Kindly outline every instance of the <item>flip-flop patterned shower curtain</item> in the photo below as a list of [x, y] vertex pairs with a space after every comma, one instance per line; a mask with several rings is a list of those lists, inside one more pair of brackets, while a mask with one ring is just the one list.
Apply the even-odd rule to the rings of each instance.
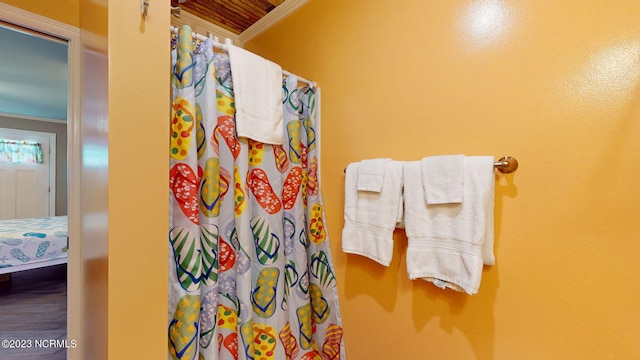
[[271, 145], [237, 137], [235, 132], [233, 87], [228, 55], [214, 52], [210, 41], [193, 41], [191, 29], [184, 26], [172, 40], [172, 97], [170, 133], [170, 195], [171, 207], [169, 236], [170, 258], [168, 329], [169, 359], [345, 359], [335, 280], [318, 182], [318, 141], [316, 123], [319, 112], [316, 89], [309, 87], [298, 88], [297, 79], [291, 76], [284, 80], [284, 145]]

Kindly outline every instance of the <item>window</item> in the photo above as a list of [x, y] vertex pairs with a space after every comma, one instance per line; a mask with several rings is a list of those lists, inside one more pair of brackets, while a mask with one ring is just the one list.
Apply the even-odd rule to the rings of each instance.
[[23, 141], [0, 139], [0, 162], [25, 163], [43, 163], [43, 154], [40, 143], [29, 141]]

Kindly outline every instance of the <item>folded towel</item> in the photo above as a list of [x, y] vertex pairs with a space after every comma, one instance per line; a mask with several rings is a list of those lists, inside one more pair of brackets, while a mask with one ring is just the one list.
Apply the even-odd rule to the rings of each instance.
[[421, 173], [425, 196], [425, 200], [428, 205], [434, 204], [463, 203], [464, 171], [464, 155], [443, 155], [441, 156], [434, 156], [426, 157], [421, 160]]
[[399, 219], [402, 219], [402, 185], [403, 181], [402, 162], [390, 161], [386, 168], [381, 192], [358, 191], [357, 187], [359, 163], [349, 164], [346, 170], [345, 189], [345, 207], [344, 216], [345, 222], [342, 234], [342, 248], [344, 252], [365, 256], [385, 266], [390, 264], [393, 254], [393, 232]]
[[422, 185], [420, 161], [404, 163], [405, 227], [408, 239], [407, 260], [407, 269], [410, 279], [422, 279], [433, 282], [437, 286], [473, 294], [478, 292], [482, 274], [483, 258], [490, 251], [484, 249], [485, 244], [493, 244], [493, 198], [495, 182], [493, 167], [493, 158], [488, 156], [464, 157], [464, 202], [460, 204], [427, 205], [424, 201], [424, 190]]
[[283, 143], [283, 117], [282, 102], [283, 98], [282, 81], [282, 68], [278, 65], [259, 56], [229, 43], [228, 47], [231, 71], [233, 79], [236, 115], [236, 129], [238, 137], [245, 137], [265, 143], [279, 145]]
[[364, 160], [360, 161], [357, 180], [357, 190], [364, 191], [380, 192], [382, 188], [385, 171], [387, 166], [391, 160], [389, 157], [380, 159]]

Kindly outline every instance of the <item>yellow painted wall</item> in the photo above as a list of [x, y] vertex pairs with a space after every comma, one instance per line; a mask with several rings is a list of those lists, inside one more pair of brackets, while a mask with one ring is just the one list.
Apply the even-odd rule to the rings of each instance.
[[168, 209], [167, 190], [169, 168], [168, 153], [168, 122], [170, 52], [169, 35], [169, 0], [155, 0], [150, 2], [149, 15], [145, 21], [140, 14], [140, 1], [109, 1], [109, 95], [109, 268], [108, 349], [109, 359], [165, 359], [167, 355], [167, 281], [168, 277], [167, 250]]
[[[167, 184], [168, 180], [167, 105], [169, 101], [169, 0], [153, 0], [146, 22], [140, 17], [140, 2], [75, 0], [53, 3], [31, 0], [7, 1], [16, 7], [81, 28], [83, 73], [83, 98], [80, 135], [85, 156], [81, 173], [80, 200], [83, 244], [82, 248], [83, 294], [68, 294], [80, 298], [81, 333], [70, 338], [78, 341], [78, 348], [69, 350], [69, 359], [148, 359], [167, 358], [166, 316], [167, 312], [167, 250], [166, 233], [168, 226]], [[108, 151], [108, 163], [104, 151]]]
[[79, 0], [41, 1], [43, 0], [1, 0], [6, 4], [40, 15], [48, 17], [52, 19], [72, 26], [79, 27], [79, 20], [78, 16], [79, 10]]
[[[640, 357], [640, 290], [636, 284], [640, 274], [640, 220], [640, 2], [629, 0], [542, 1], [538, 0], [424, 1], [311, 0], [293, 15], [246, 44], [247, 48], [281, 64], [284, 68], [320, 82], [322, 89], [322, 186], [338, 282], [348, 359], [631, 359]], [[485, 267], [479, 295], [471, 296], [437, 289], [429, 283], [408, 280], [404, 264], [407, 241], [403, 231], [397, 231], [393, 262], [387, 269], [363, 257], [341, 253], [341, 231], [343, 223], [343, 170], [348, 163], [368, 158], [389, 157], [400, 160], [418, 160], [425, 155], [454, 154], [514, 156], [521, 162], [516, 174], [497, 177], [495, 216], [497, 266]]]

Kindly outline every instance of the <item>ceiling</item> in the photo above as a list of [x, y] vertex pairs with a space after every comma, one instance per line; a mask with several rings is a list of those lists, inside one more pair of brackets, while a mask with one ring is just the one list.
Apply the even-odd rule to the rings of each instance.
[[173, 18], [172, 24], [177, 25], [188, 24], [196, 31], [213, 28], [212, 34], [235, 40], [241, 44], [261, 32], [286, 16], [307, 2], [307, 0], [185, 0], [171, 0]]
[[252, 0], [248, 1], [226, 0], [187, 0], [179, 5], [182, 9], [200, 17], [214, 24], [230, 31], [238, 35], [255, 23], [284, 2], [284, 0]]
[[68, 47], [66, 42], [43, 36], [21, 28], [11, 27], [3, 22], [0, 26], [0, 44], [12, 51], [4, 51], [0, 59], [0, 114], [52, 119], [66, 122], [67, 114], [67, 89]]

